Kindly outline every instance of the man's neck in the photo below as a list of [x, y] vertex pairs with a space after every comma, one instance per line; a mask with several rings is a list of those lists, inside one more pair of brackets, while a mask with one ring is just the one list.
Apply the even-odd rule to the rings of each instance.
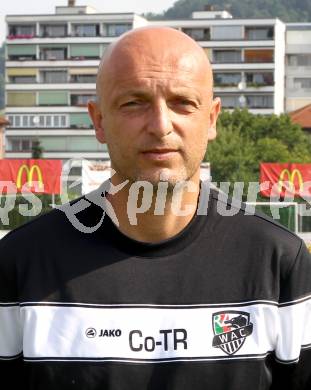
[[187, 184], [187, 186], [183, 185], [175, 186], [174, 191], [166, 191], [160, 188], [156, 191], [148, 191], [148, 189], [138, 188], [138, 185], [133, 191], [133, 186], [128, 185], [114, 195], [108, 195], [107, 197], [112, 206], [117, 218], [119, 224], [118, 229], [127, 236], [138, 241], [154, 243], [162, 241], [173, 237], [183, 230], [191, 221], [196, 211], [200, 189], [200, 182], [198, 177]]

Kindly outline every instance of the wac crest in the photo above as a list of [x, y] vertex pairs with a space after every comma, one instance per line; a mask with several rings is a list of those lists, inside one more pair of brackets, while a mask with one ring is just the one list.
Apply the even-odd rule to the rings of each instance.
[[250, 321], [250, 314], [246, 312], [236, 311], [221, 311], [213, 314], [213, 328], [214, 336], [212, 346], [216, 348], [219, 348], [228, 355], [232, 355], [236, 353], [243, 345], [247, 337], [252, 334], [253, 329], [253, 325]]

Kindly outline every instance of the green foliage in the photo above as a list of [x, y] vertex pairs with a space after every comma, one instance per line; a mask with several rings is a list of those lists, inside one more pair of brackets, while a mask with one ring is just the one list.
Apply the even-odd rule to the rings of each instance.
[[[41, 211], [22, 195], [17, 195], [15, 200], [14, 196], [9, 197], [3, 196], [0, 197], [0, 207], [3, 209], [10, 210], [8, 213], [8, 225], [3, 216], [0, 220], [0, 230], [11, 230], [20, 226], [27, 222], [28, 222], [40, 215], [44, 214], [52, 210], [52, 195], [41, 194], [41, 195], [36, 194], [35, 196], [40, 199], [42, 206]], [[26, 207], [33, 216], [25, 216], [21, 214], [20, 207]], [[55, 195], [55, 202], [60, 205], [59, 195]]]
[[41, 145], [40, 140], [37, 139], [37, 140], [33, 142], [32, 151], [32, 159], [38, 159], [42, 158], [43, 151], [44, 149]]
[[252, 181], [259, 182], [259, 162], [284, 162], [307, 163], [311, 163], [311, 139], [303, 131], [300, 126], [293, 124], [289, 116], [285, 114], [279, 116], [275, 115], [256, 115], [252, 114], [245, 109], [241, 110], [237, 109], [232, 112], [223, 111], [220, 116], [217, 125], [218, 136], [215, 141], [211, 142], [208, 146], [205, 160], [211, 162], [211, 173], [213, 181], [219, 182], [224, 181], [228, 181], [232, 182], [241, 181], [248, 182]]
[[310, 0], [242, 0], [232, 0], [229, 2], [226, 0], [214, 0], [210, 1], [204, 0], [179, 0], [162, 15], [149, 14], [145, 15], [151, 19], [157, 19], [162, 16], [166, 19], [178, 19], [189, 18], [193, 11], [202, 11], [205, 5], [209, 3], [213, 5], [216, 10], [227, 10], [236, 18], [270, 18], [277, 17], [286, 22], [308, 22], [311, 18], [311, 4]]

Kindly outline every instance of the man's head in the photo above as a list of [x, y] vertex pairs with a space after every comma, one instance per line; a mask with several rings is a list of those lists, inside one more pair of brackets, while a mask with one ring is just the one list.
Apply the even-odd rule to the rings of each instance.
[[134, 30], [122, 36], [119, 40], [109, 47], [103, 58], [98, 72], [97, 85], [98, 102], [89, 102], [89, 112], [95, 126], [97, 139], [102, 143], [107, 143], [113, 167], [117, 173], [119, 181], [128, 179], [132, 182], [145, 179], [155, 185], [162, 176], [172, 185], [181, 180], [199, 180], [200, 164], [205, 154], [207, 142], [216, 137], [216, 122], [220, 107], [219, 99], [213, 100], [211, 66], [204, 51], [188, 36], [174, 29], [148, 27]]

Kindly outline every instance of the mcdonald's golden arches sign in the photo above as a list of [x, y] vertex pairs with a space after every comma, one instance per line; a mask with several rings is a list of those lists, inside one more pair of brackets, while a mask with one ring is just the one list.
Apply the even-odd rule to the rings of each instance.
[[[6, 181], [14, 183], [19, 193], [26, 184], [31, 192], [50, 194], [59, 194], [61, 191], [61, 182], [62, 162], [61, 160], [29, 159], [20, 160], [12, 159], [0, 159], [0, 181]], [[9, 187], [1, 192], [11, 192], [13, 188]]]
[[269, 182], [269, 188], [260, 190], [263, 196], [270, 197], [272, 189], [274, 190], [274, 195], [279, 195], [284, 198], [286, 192], [289, 195], [300, 196], [306, 198], [311, 198], [311, 164], [285, 163], [260, 163], [260, 183]]

